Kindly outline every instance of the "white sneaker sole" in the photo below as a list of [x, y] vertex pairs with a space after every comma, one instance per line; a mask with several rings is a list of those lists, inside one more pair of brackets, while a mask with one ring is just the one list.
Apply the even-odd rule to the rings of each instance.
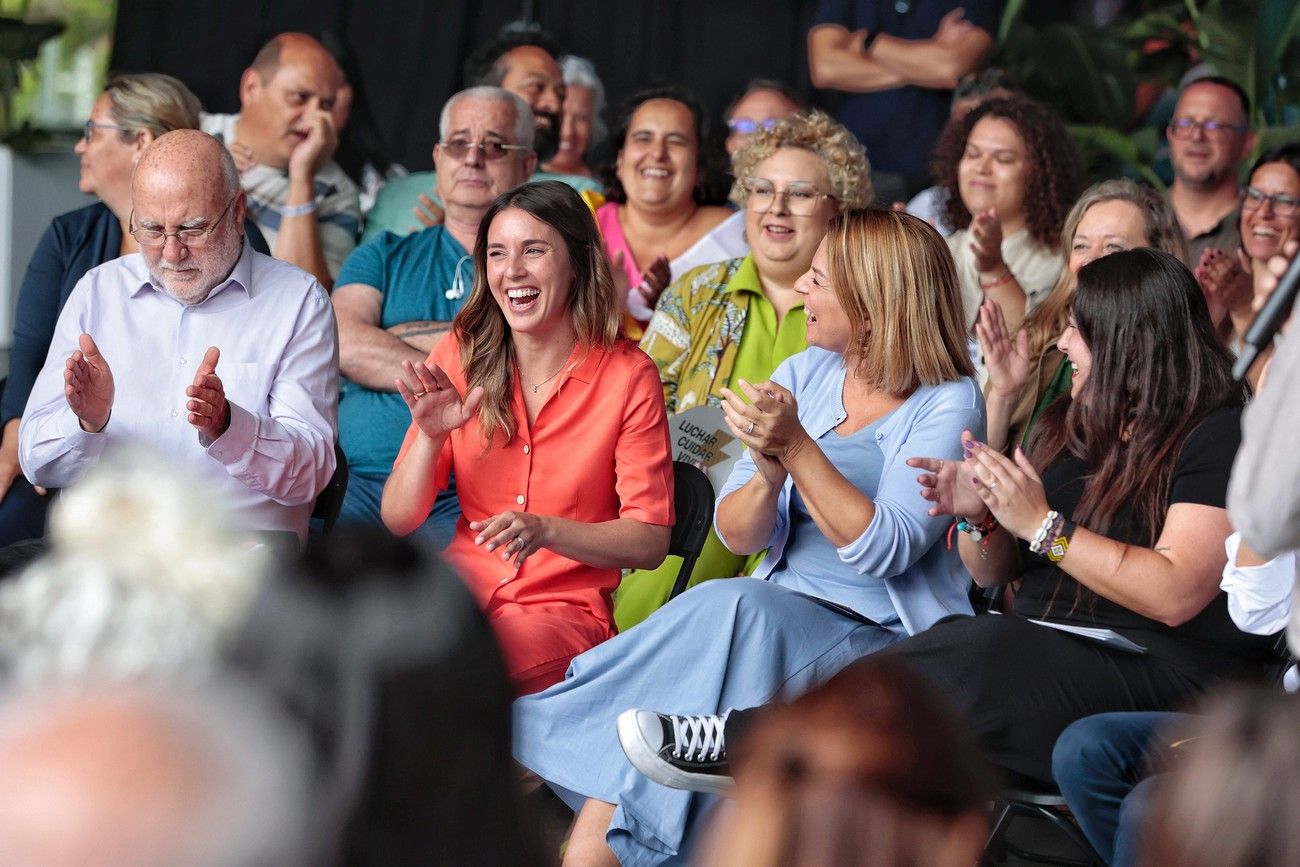
[[636, 718], [637, 711], [633, 709], [622, 712], [617, 719], [617, 731], [621, 745], [630, 763], [641, 773], [652, 781], [670, 788], [719, 795], [730, 795], [734, 782], [730, 776], [694, 773], [680, 770], [664, 760], [645, 743]]

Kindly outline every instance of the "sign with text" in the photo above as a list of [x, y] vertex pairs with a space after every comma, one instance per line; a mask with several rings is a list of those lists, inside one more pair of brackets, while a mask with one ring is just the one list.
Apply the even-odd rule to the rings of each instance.
[[669, 427], [673, 453], [673, 459], [695, 464], [705, 471], [716, 492], [721, 490], [735, 463], [744, 452], [745, 446], [731, 434], [726, 425], [722, 408], [714, 406], [701, 406], [670, 416]]

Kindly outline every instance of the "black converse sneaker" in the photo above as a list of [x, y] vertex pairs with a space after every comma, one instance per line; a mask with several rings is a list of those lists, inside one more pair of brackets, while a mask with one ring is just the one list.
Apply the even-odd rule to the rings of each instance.
[[726, 715], [668, 715], [646, 710], [631, 709], [624, 712], [617, 718], [617, 730], [621, 744], [631, 764], [652, 781], [671, 788], [716, 794], [726, 794], [732, 786], [725, 749], [724, 726]]

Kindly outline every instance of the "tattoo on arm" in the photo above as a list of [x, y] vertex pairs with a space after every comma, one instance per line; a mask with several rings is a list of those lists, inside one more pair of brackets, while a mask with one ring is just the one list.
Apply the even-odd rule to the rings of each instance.
[[396, 326], [390, 332], [396, 336], [403, 339], [411, 337], [445, 333], [451, 330], [451, 323], [445, 322], [420, 322]]

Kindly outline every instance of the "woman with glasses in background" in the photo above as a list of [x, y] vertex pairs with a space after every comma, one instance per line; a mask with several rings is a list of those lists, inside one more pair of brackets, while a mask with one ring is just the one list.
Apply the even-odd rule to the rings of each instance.
[[[54, 217], [32, 255], [19, 293], [9, 371], [0, 402], [0, 422], [3, 426], [0, 460], [0, 545], [43, 536], [47, 503], [42, 489], [34, 489], [22, 476], [18, 461], [18, 427], [35, 379], [46, 358], [58, 316], [77, 282], [92, 268], [123, 255], [140, 252], [130, 232], [131, 178], [135, 163], [155, 138], [175, 129], [199, 129], [200, 102], [181, 81], [166, 75], [145, 73], [116, 76], [109, 81], [95, 103], [75, 151], [80, 158], [79, 190], [99, 198], [94, 204]], [[245, 220], [245, 233], [255, 250], [270, 254], [264, 239], [252, 221]]]
[[[1237, 349], [1254, 314], [1253, 303], [1267, 293], [1260, 286], [1267, 273], [1266, 264], [1269, 258], [1280, 253], [1286, 243], [1300, 235], [1300, 143], [1289, 143], [1264, 153], [1256, 160], [1248, 176], [1248, 183], [1242, 195], [1239, 225], [1241, 245], [1236, 251], [1226, 251], [1215, 248], [1206, 250], [1195, 273], [1210, 303], [1212, 318], [1221, 323], [1220, 331], [1231, 348]], [[1263, 364], [1259, 361], [1252, 367], [1251, 380], [1253, 385]]]
[[[724, 389], [740, 390], [739, 381], [762, 382], [788, 357], [806, 348], [804, 301], [793, 285], [807, 270], [833, 216], [867, 205], [871, 199], [869, 168], [864, 150], [849, 131], [823, 112], [791, 116], [753, 134], [734, 156], [731, 199], [742, 211], [751, 252], [745, 256], [697, 268], [680, 277], [661, 297], [640, 346], [656, 361], [669, 415], [704, 405], [720, 406]], [[615, 612], [620, 630], [629, 629], [666, 601], [681, 561], [674, 556], [656, 570], [631, 572], [620, 585]], [[735, 576], [743, 570], [747, 558], [729, 553], [711, 531], [691, 580]]]

